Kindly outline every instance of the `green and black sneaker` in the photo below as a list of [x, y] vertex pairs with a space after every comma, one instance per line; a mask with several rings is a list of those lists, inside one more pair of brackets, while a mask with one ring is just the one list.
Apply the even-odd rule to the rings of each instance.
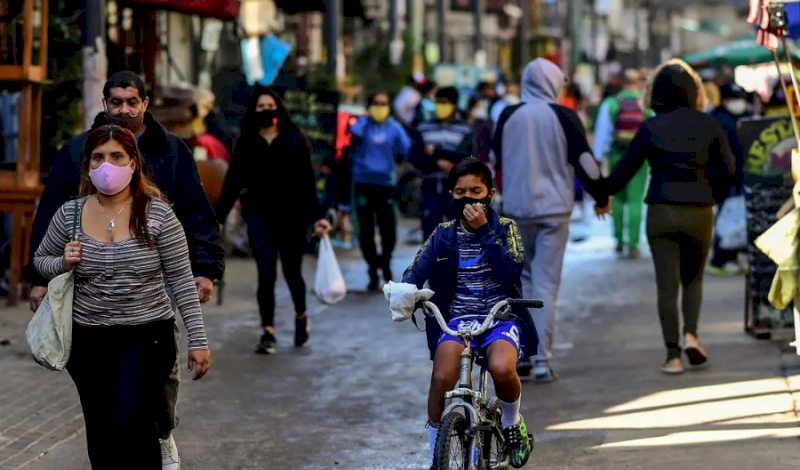
[[511, 466], [518, 469], [522, 467], [527, 463], [532, 451], [532, 439], [528, 436], [526, 423], [520, 414], [520, 419], [519, 423], [513, 426], [503, 429], [503, 432], [506, 443], [506, 447]]

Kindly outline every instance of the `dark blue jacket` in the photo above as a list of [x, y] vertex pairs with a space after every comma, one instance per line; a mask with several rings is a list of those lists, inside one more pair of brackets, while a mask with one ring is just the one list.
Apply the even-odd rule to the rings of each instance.
[[[416, 257], [403, 276], [403, 282], [413, 284], [421, 289], [427, 280], [435, 294], [431, 300], [440, 310], [445, 318], [449, 320], [449, 310], [456, 293], [459, 261], [457, 228], [456, 221], [451, 221], [439, 225], [422, 247]], [[516, 223], [510, 219], [499, 217], [491, 208], [487, 214], [489, 223], [477, 231], [484, 254], [500, 284], [505, 287], [507, 297], [513, 299], [522, 298], [521, 275], [524, 264], [524, 251]], [[522, 348], [525, 356], [529, 357], [537, 355], [538, 337], [533, 320], [527, 308], [516, 308], [513, 313], [518, 317], [522, 331]], [[426, 317], [426, 329], [428, 345], [432, 359], [442, 331], [435, 319]]]
[[[214, 280], [221, 279], [224, 271], [224, 251], [219, 241], [219, 229], [214, 212], [203, 189], [192, 153], [180, 138], [169, 132], [147, 112], [144, 118], [146, 130], [137, 143], [143, 156], [146, 173], [162, 191], [169, 201], [186, 234], [193, 274]], [[37, 272], [32, 262], [33, 256], [47, 231], [53, 216], [64, 203], [78, 196], [81, 179], [81, 166], [84, 159], [83, 150], [89, 131], [69, 140], [59, 151], [47, 181], [33, 224], [29, 265], [25, 267], [24, 276], [27, 281], [39, 286], [47, 286], [47, 279]], [[92, 130], [108, 123], [101, 112], [96, 118]]]

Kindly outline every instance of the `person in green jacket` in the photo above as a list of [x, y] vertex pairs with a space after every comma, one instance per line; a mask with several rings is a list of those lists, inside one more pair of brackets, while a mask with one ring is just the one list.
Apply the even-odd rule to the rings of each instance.
[[[604, 100], [599, 111], [595, 131], [595, 154], [600, 158], [607, 157], [612, 171], [625, 154], [631, 142], [646, 119], [652, 116], [652, 112], [643, 108], [640, 101], [641, 87], [641, 78], [639, 72], [627, 69], [624, 76], [625, 84], [621, 92]], [[639, 246], [641, 231], [644, 195], [648, 178], [648, 165], [645, 163], [624, 189], [614, 197], [612, 204], [612, 213], [614, 225], [614, 235], [617, 241], [616, 252], [622, 257], [628, 248], [628, 258], [635, 259], [640, 256]], [[627, 216], [627, 241], [625, 236]]]

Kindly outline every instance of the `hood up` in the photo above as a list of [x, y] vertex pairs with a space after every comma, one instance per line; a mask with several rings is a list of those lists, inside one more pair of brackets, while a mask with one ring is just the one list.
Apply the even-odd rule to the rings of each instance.
[[522, 101], [526, 102], [537, 101], [544, 101], [548, 103], [555, 103], [565, 82], [565, 78], [563, 73], [557, 65], [550, 61], [542, 58], [538, 58], [528, 64], [524, 71], [521, 84], [522, 88]]

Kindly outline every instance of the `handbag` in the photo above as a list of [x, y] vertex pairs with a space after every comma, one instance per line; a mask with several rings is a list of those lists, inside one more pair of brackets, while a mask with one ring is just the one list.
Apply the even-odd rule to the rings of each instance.
[[[49, 370], [60, 371], [65, 368], [69, 358], [72, 342], [72, 322], [74, 287], [74, 269], [53, 278], [48, 285], [48, 290], [41, 304], [28, 325], [26, 332], [26, 339], [33, 358], [39, 364]], [[80, 212], [79, 202], [75, 200], [75, 213], [73, 221], [71, 240], [75, 240], [77, 233], [78, 219]]]

